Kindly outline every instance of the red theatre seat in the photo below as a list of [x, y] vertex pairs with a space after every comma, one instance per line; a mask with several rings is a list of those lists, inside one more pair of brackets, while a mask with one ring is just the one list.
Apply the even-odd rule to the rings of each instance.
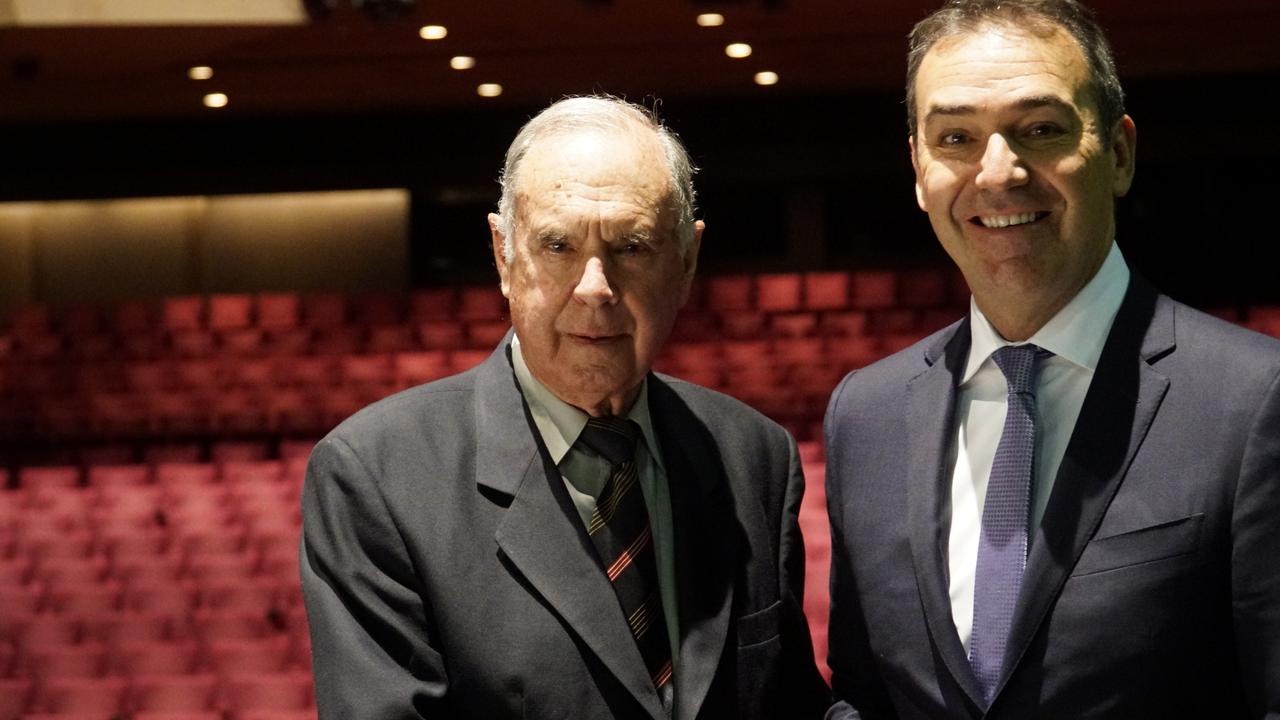
[[762, 274], [756, 277], [757, 297], [757, 309], [768, 312], [789, 312], [801, 309], [801, 278], [799, 274], [793, 273], [781, 273], [779, 274]]
[[498, 320], [504, 317], [506, 306], [506, 300], [499, 288], [495, 286], [476, 286], [464, 288], [460, 291], [458, 317], [464, 320]]
[[860, 309], [880, 309], [893, 307], [897, 301], [897, 276], [891, 271], [860, 271], [853, 273], [851, 293], [853, 307]]
[[344, 325], [347, 320], [347, 301], [345, 296], [337, 293], [318, 293], [305, 296], [302, 300], [302, 312], [305, 324], [312, 327], [324, 327], [329, 328]]
[[172, 332], [177, 331], [196, 330], [204, 327], [204, 299], [198, 296], [187, 296], [183, 297], [172, 297], [164, 299], [161, 306], [161, 328]]
[[455, 317], [457, 310], [458, 296], [456, 291], [452, 288], [432, 288], [412, 291], [409, 298], [409, 315], [412, 320], [447, 319]]
[[291, 329], [297, 327], [299, 318], [299, 296], [294, 293], [272, 293], [257, 295], [256, 302], [257, 326], [263, 329], [274, 331]]
[[752, 277], [745, 275], [726, 275], [724, 276], [712, 276], [706, 279], [708, 309], [716, 312], [728, 310], [749, 310], [754, 309], [752, 298]]
[[291, 711], [308, 710], [313, 706], [312, 681], [310, 673], [298, 671], [275, 674], [235, 675], [228, 680], [226, 688], [226, 699], [228, 707], [233, 711], [242, 714], [251, 711]]
[[79, 486], [81, 474], [79, 467], [73, 466], [30, 466], [20, 468], [18, 474], [18, 486], [25, 488], [52, 487], [67, 488]]
[[140, 716], [144, 712], [206, 712], [216, 710], [218, 697], [218, 679], [211, 672], [187, 675], [141, 676], [133, 678], [132, 701]]
[[245, 294], [220, 294], [211, 296], [209, 300], [209, 310], [208, 325], [211, 330], [229, 330], [250, 327], [253, 302], [252, 296]]
[[355, 318], [357, 323], [366, 326], [386, 326], [399, 324], [402, 319], [402, 305], [400, 296], [390, 293], [373, 293], [358, 297], [355, 301]]

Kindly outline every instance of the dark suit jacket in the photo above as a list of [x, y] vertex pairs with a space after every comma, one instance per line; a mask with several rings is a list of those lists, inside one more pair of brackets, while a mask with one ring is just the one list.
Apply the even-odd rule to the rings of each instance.
[[[312, 636], [316, 692], [320, 716], [327, 720], [399, 720], [403, 718], [664, 718], [663, 710], [609, 582], [523, 402], [504, 343], [485, 363], [466, 373], [402, 392], [365, 409], [336, 428], [313, 452], [305, 486], [302, 582]], [[681, 633], [675, 688], [679, 718], [821, 717], [828, 694], [815, 666], [806, 621], [801, 611], [803, 551], [796, 518], [804, 485], [794, 442], [782, 428], [733, 399], [677, 380], [650, 375], [649, 406], [670, 483]]]
[[[1035, 529], [1000, 686], [986, 718], [1275, 718], [1280, 714], [1280, 344], [1161, 297], [1135, 277], [1112, 328], [1061, 466], [1041, 526]], [[945, 451], [952, 436], [956, 386], [968, 353], [967, 319], [843, 380], [827, 409], [828, 493], [833, 549], [830, 657], [836, 701], [830, 717], [975, 718], [983, 716], [979, 692], [953, 624], [948, 589], [946, 553], [951, 460]]]

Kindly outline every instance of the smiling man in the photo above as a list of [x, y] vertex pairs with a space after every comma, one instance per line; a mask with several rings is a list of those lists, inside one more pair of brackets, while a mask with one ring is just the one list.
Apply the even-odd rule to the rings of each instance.
[[1128, 268], [1115, 242], [1114, 204], [1134, 180], [1136, 138], [1106, 40], [1090, 13], [1072, 0], [953, 0], [913, 29], [908, 60], [907, 107], [918, 203], [973, 292], [968, 317], [896, 355], [849, 375], [833, 394], [826, 421], [828, 452], [827, 490], [833, 539], [830, 651], [836, 718], [1280, 718], [1280, 533], [1280, 344], [1197, 312], [1156, 292]]
[[649, 371], [691, 287], [703, 227], [693, 216], [692, 166], [679, 140], [644, 109], [612, 98], [571, 98], [552, 105], [522, 128], [507, 153], [499, 212], [489, 217], [495, 259], [514, 328], [486, 363], [466, 373], [400, 393], [352, 416], [316, 447], [304, 490], [303, 586], [312, 636], [317, 704], [323, 720], [454, 718], [712, 719], [820, 716], [828, 703], [801, 608], [804, 557], [796, 518], [804, 485], [794, 441], [782, 428], [735, 400]]

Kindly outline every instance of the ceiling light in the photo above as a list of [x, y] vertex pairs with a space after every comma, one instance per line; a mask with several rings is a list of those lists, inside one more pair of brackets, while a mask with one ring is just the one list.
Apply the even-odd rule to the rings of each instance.
[[702, 27], [717, 27], [723, 25], [725, 21], [724, 15], [717, 13], [704, 13], [697, 15], [696, 20], [697, 24]]
[[456, 70], [465, 70], [472, 69], [475, 65], [475, 57], [460, 55], [459, 56], [455, 56], [450, 59], [450, 67]]
[[419, 33], [420, 37], [425, 40], [439, 40], [445, 38], [448, 32], [446, 27], [441, 25], [427, 25], [420, 28]]
[[213, 69], [208, 66], [196, 66], [189, 68], [187, 75], [190, 79], [200, 81], [207, 80], [213, 77]]
[[494, 83], [485, 83], [479, 85], [476, 90], [477, 94], [483, 97], [489, 98], [496, 97], [502, 94], [503, 88], [500, 84]]
[[755, 73], [754, 77], [754, 81], [757, 85], [766, 86], [774, 85], [778, 83], [779, 77], [777, 73], [772, 71], [763, 71]]
[[213, 108], [220, 108], [225, 107], [228, 103], [228, 96], [223, 93], [212, 93], [204, 95], [203, 99], [203, 103], [206, 107]]
[[737, 59], [746, 58], [752, 54], [752, 47], [746, 43], [733, 43], [725, 46], [725, 52], [728, 57]]

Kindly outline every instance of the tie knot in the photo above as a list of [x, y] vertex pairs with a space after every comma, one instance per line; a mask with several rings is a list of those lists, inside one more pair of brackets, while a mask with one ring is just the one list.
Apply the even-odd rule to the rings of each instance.
[[1003, 346], [995, 351], [992, 358], [1004, 375], [1006, 379], [1010, 395], [1021, 393], [1034, 393], [1034, 387], [1039, 360], [1053, 354], [1033, 344]]
[[591, 417], [579, 436], [578, 441], [609, 461], [613, 466], [633, 459], [640, 430], [639, 426], [633, 421], [626, 418], [616, 417]]

